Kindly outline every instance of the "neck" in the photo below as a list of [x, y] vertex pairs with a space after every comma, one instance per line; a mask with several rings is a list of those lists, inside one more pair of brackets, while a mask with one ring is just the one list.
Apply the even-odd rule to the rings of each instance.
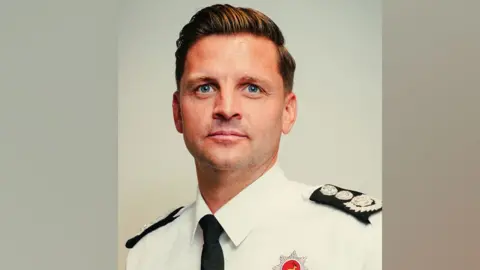
[[277, 160], [277, 154], [275, 156], [260, 164], [239, 169], [231, 170], [222, 170], [214, 168], [208, 165], [202, 165], [197, 161], [195, 162], [199, 187], [200, 192], [204, 200], [212, 213], [214, 213], [249, 185], [255, 181], [267, 171], [274, 166]]

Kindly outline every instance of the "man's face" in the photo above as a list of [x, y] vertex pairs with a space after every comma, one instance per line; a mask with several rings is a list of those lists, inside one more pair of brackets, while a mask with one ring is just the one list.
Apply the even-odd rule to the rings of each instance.
[[282, 78], [278, 68], [278, 54], [275, 44], [266, 39], [247, 34], [240, 35], [219, 35], [205, 37], [192, 46], [187, 54], [184, 72], [180, 84], [180, 91], [174, 94], [173, 109], [175, 124], [178, 131], [183, 134], [186, 146], [197, 162], [222, 170], [245, 168], [263, 163], [270, 158], [276, 158], [280, 141], [281, 133], [288, 133], [293, 126], [296, 116], [296, 99], [293, 93], [288, 94], [284, 91]]

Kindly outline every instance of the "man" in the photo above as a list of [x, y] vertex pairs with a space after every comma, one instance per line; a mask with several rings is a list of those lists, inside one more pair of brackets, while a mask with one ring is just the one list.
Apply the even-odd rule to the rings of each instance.
[[277, 163], [281, 135], [289, 133], [296, 119], [296, 97], [293, 91], [295, 61], [284, 45], [284, 38], [279, 28], [265, 15], [255, 10], [224, 5], [213, 5], [199, 11], [182, 30], [177, 42], [176, 63], [176, 75], [177, 89], [173, 95], [173, 116], [176, 129], [182, 134], [187, 148], [194, 158], [198, 183], [198, 195], [194, 203], [177, 209], [162, 217], [126, 243], [128, 249], [127, 270], [177, 269], [182, 270], [204, 269], [213, 270], [268, 269], [381, 270], [381, 202], [364, 194], [327, 184], [313, 187], [288, 180]]

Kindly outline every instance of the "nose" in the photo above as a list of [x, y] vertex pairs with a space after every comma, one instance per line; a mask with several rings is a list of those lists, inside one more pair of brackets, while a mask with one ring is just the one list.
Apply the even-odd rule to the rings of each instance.
[[235, 90], [226, 90], [222, 89], [216, 97], [214, 110], [213, 111], [213, 118], [215, 119], [228, 121], [234, 119], [241, 119], [242, 117], [240, 110], [239, 98], [235, 94]]

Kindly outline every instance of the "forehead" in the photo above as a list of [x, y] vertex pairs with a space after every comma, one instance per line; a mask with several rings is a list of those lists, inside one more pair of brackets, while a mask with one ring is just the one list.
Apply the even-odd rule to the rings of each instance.
[[186, 58], [184, 73], [187, 77], [196, 76], [209, 76], [222, 77], [243, 76], [247, 75], [254, 76], [260, 76], [266, 79], [275, 80], [281, 79], [278, 67], [278, 51], [275, 44], [266, 38], [254, 36], [250, 34], [239, 34], [235, 35], [214, 35], [205, 37], [196, 42], [190, 49]]

